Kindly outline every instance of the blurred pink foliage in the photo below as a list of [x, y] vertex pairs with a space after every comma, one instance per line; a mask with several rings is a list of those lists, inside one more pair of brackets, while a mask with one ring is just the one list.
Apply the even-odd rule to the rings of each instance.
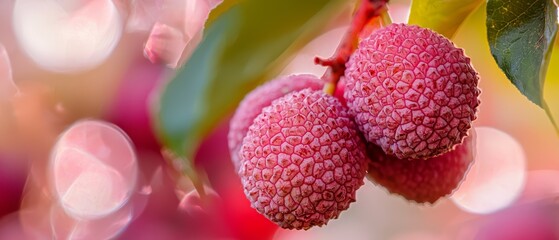
[[501, 212], [489, 216], [482, 221], [481, 226], [477, 234], [476, 239], [481, 240], [491, 240], [495, 239], [518, 240], [530, 239], [547, 240], [559, 239], [559, 206], [557, 202], [549, 199], [533, 203], [520, 205], [511, 207]]
[[144, 52], [145, 56], [152, 62], [157, 63], [161, 62], [172, 68], [178, 67], [184, 63], [201, 40], [204, 26], [210, 12], [214, 8], [222, 2], [222, 0], [115, 0], [128, 11], [128, 20], [125, 27], [129, 31], [151, 31], [145, 45]]
[[0, 101], [4, 101], [12, 97], [16, 94], [18, 90], [16, 86], [13, 81], [11, 65], [9, 57], [7, 52], [4, 46], [0, 43]]

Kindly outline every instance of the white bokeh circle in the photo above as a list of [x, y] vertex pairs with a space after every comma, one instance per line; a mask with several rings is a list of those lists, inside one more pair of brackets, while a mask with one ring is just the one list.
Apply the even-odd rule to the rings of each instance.
[[109, 0], [81, 1], [74, 0], [70, 1], [43, 0], [39, 1], [33, 0], [16, 0], [13, 12], [13, 21], [15, 34], [19, 43], [23, 49], [38, 65], [47, 70], [59, 72], [76, 72], [91, 69], [102, 63], [112, 52], [120, 39], [122, 31], [122, 22], [119, 14], [113, 2]]
[[118, 210], [128, 201], [136, 186], [138, 172], [137, 159], [130, 140], [120, 129], [111, 124], [99, 121], [87, 120], [78, 122], [66, 130], [60, 137], [52, 151], [51, 162], [51, 171], [53, 191], [61, 206], [69, 215], [79, 219], [92, 219], [104, 217]]
[[451, 197], [451, 199], [458, 207], [467, 212], [479, 214], [486, 214], [494, 212], [507, 207], [515, 201], [523, 189], [526, 176], [525, 156], [523, 148], [515, 139], [508, 134], [499, 130], [488, 127], [476, 127], [476, 150], [475, 159], [464, 181]]

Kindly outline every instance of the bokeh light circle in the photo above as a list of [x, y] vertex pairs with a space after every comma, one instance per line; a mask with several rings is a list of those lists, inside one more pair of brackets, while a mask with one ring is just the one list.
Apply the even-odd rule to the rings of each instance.
[[59, 72], [72, 72], [90, 69], [102, 63], [112, 52], [121, 37], [122, 27], [120, 16], [113, 2], [109, 0], [83, 1], [75, 0], [60, 1], [52, 0], [16, 0], [13, 12], [13, 21], [15, 34], [21, 46], [30, 57], [39, 65], [47, 70]]
[[491, 213], [504, 208], [513, 203], [519, 195], [523, 189], [526, 172], [525, 161], [525, 156], [523, 148], [515, 139], [506, 133], [496, 129], [488, 127], [479, 127], [475, 129], [477, 137], [476, 140], [476, 151], [475, 160], [470, 169], [464, 181], [454, 194], [451, 196], [451, 200], [461, 209], [470, 213], [485, 214]]
[[76, 218], [87, 219], [93, 219], [103, 217], [117, 211], [127, 202], [135, 188], [137, 180], [138, 169], [136, 156], [131, 143], [127, 136], [118, 128], [112, 124], [91, 120], [76, 123], [64, 132], [53, 149], [51, 160], [53, 189], [63, 209], [70, 215]]
[[132, 206], [127, 206], [105, 218], [90, 220], [77, 220], [67, 215], [64, 209], [57, 205], [53, 205], [50, 210], [49, 217], [51, 228], [51, 233], [54, 239], [113, 239], [125, 229], [129, 225], [132, 220], [133, 210]]

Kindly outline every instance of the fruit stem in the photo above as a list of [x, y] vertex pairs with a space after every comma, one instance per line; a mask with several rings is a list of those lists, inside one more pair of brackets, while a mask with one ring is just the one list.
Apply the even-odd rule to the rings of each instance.
[[332, 57], [325, 59], [318, 57], [314, 60], [316, 64], [328, 67], [322, 78], [326, 83], [324, 89], [323, 89], [325, 93], [332, 95], [340, 79], [344, 74], [345, 68], [345, 64], [357, 47], [360, 34], [370, 20], [380, 16], [387, 12], [387, 8], [386, 5], [389, 0], [362, 0], [358, 7], [358, 8], [349, 27], [340, 44]]
[[205, 204], [207, 197], [206, 193], [202, 179], [200, 176], [199, 172], [194, 168], [196, 167], [187, 167], [185, 173], [186, 171], [186, 174], [191, 180], [195, 189], [198, 193], [203, 204], [204, 202]]
[[559, 127], [549, 107], [545, 101], [544, 102], [542, 107], [550, 120], [557, 134], [559, 135]]
[[202, 202], [206, 202], [206, 194], [202, 178], [201, 177], [200, 171], [197, 170], [193, 162], [187, 161], [186, 159], [179, 157], [170, 150], [166, 149], [162, 149], [161, 153], [164, 159], [169, 163], [177, 170], [183, 173], [190, 178], [195, 189], [198, 193]]
[[383, 26], [387, 26], [391, 24], [392, 24], [392, 19], [388, 11], [383, 11], [380, 16], [381, 17], [381, 21]]

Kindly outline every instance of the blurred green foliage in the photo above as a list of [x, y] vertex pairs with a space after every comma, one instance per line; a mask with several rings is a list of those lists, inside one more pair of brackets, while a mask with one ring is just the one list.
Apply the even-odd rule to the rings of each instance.
[[410, 11], [409, 24], [413, 24], [432, 29], [448, 38], [452, 38], [464, 20], [484, 2], [483, 0], [413, 0]]
[[246, 93], [261, 83], [275, 76], [287, 62], [288, 58], [311, 39], [339, 8], [343, 0], [286, 0], [278, 1], [244, 0], [230, 6], [226, 5], [227, 9], [219, 16], [213, 15], [203, 40], [185, 65], [170, 82], [163, 87], [153, 112], [156, 133], [165, 147], [171, 150], [181, 158], [192, 159], [201, 141], [211, 130], [231, 113]]

